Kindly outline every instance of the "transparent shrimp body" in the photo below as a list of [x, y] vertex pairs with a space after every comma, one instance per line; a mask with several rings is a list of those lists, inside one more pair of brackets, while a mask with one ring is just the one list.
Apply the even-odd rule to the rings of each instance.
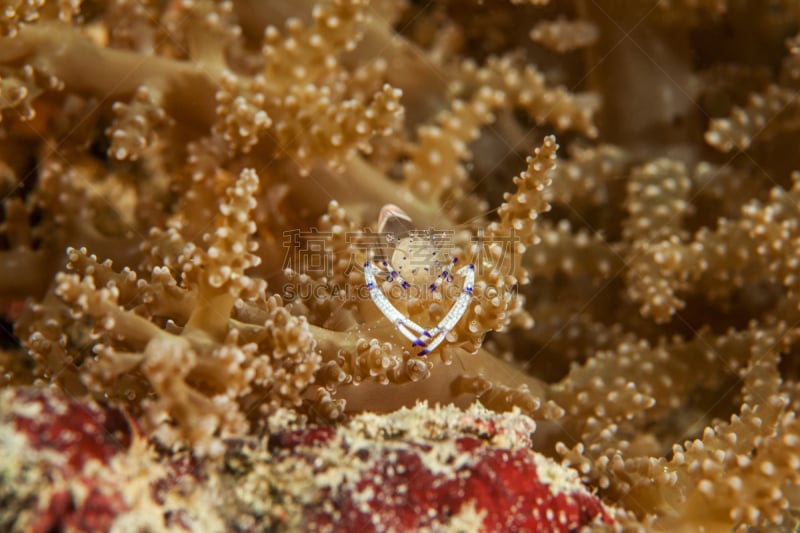
[[[417, 355], [426, 355], [438, 347], [467, 311], [472, 295], [475, 280], [474, 265], [459, 265], [456, 257], [449, 257], [449, 232], [437, 232], [433, 230], [416, 230], [407, 214], [396, 206], [389, 204], [382, 209], [379, 217], [378, 233], [385, 238], [386, 245], [382, 250], [373, 250], [364, 266], [365, 282], [371, 298], [377, 307], [414, 346], [421, 348]], [[456, 277], [463, 277], [463, 284], [451, 307], [437, 325], [427, 328], [423, 327], [397, 309], [383, 292], [383, 280], [398, 285], [405, 290], [415, 289], [419, 293], [429, 292], [433, 294], [447, 284], [453, 282]]]

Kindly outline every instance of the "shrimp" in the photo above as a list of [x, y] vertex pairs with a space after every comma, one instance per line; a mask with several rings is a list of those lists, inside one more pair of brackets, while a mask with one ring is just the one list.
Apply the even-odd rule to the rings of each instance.
[[[441, 248], [436, 246], [434, 239], [425, 239], [426, 234], [430, 238], [430, 232], [423, 232], [423, 238], [418, 235], [409, 216], [395, 205], [388, 204], [381, 209], [378, 221], [378, 232], [386, 235], [394, 248], [385, 260], [373, 261], [374, 253], [369, 253], [369, 260], [364, 263], [364, 277], [371, 299], [384, 316], [416, 347], [422, 348], [417, 355], [425, 356], [437, 348], [466, 313], [473, 295], [475, 276], [475, 264], [469, 264], [456, 269], [458, 258], [442, 261]], [[377, 279], [379, 273], [384, 273], [387, 281], [400, 284], [404, 289], [421, 285], [427, 290], [435, 291], [444, 283], [454, 281], [454, 276], [463, 276], [464, 280], [461, 291], [452, 306], [439, 323], [430, 328], [424, 328], [399, 311], [385, 295]]]

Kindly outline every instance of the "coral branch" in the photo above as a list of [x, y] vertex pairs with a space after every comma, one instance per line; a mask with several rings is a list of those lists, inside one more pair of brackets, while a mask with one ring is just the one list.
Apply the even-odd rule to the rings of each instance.
[[774, 121], [780, 122], [795, 112], [794, 107], [797, 96], [793, 90], [772, 85], [763, 93], [756, 93], [751, 95], [745, 107], [736, 107], [732, 112], [730, 118], [712, 120], [709, 128], [705, 135], [706, 142], [721, 151], [728, 152], [736, 148], [743, 150], [749, 148], [756, 138], [770, 135], [766, 128]]
[[530, 31], [530, 39], [560, 53], [563, 53], [590, 46], [598, 39], [598, 28], [588, 20], [567, 20], [563, 17], [553, 20], [540, 22]]

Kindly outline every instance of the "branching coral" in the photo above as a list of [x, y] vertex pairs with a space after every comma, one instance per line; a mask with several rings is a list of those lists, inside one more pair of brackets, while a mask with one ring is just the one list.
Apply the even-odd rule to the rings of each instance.
[[588, 20], [567, 20], [562, 17], [555, 20], [548, 20], [540, 22], [530, 31], [530, 39], [556, 51], [562, 53], [589, 46], [595, 42], [598, 36], [598, 28]]
[[[519, 442], [571, 465], [626, 526], [667, 530], [788, 528], [800, 506], [798, 483], [798, 328], [800, 296], [800, 166], [796, 92], [798, 85], [798, 11], [790, 2], [592, 2], [434, 2], [346, 0], [107, 3], [0, 1], [0, 327], [15, 331], [0, 346], [3, 386], [54, 384], [81, 405], [92, 400], [125, 412], [143, 435], [138, 447], [162, 454], [147, 461], [166, 467], [180, 456], [212, 466], [230, 458], [231, 444], [270, 435], [345, 435], [349, 423], [385, 429], [390, 412], [423, 400], [513, 412], [537, 430]], [[313, 494], [363, 506], [347, 515], [357, 523], [378, 509], [362, 488], [333, 484]], [[420, 442], [390, 435], [386, 453], [413, 459]], [[344, 448], [323, 437], [307, 450], [314, 461]], [[419, 344], [441, 323], [444, 340], [427, 354]], [[418, 343], [403, 334], [398, 314], [423, 329]], [[399, 234], [387, 236], [380, 214], [389, 203]], [[459, 517], [491, 529], [486, 516], [462, 506]], [[114, 498], [96, 501], [111, 513], [125, 514]], [[404, 283], [380, 259], [382, 253], [403, 269]], [[367, 287], [364, 263], [374, 264], [375, 285]], [[474, 284], [466, 281], [462, 265], [474, 266]], [[268, 500], [275, 507], [259, 515], [277, 517], [282, 503]], [[457, 301], [464, 313], [444, 321]]]
[[792, 113], [796, 98], [795, 92], [791, 89], [770, 85], [763, 94], [752, 94], [749, 98], [746, 106], [734, 108], [730, 118], [714, 120], [709, 130], [706, 134], [706, 139], [708, 143], [727, 153], [735, 148], [742, 150], [747, 149], [752, 143], [754, 138], [759, 137], [773, 120], [781, 114], [786, 113]]
[[12, 1], [3, 2], [3, 16], [1, 29], [3, 36], [13, 36], [17, 34], [20, 24], [34, 21], [39, 18], [39, 10], [44, 3], [44, 0]]
[[111, 156], [120, 160], [136, 160], [140, 158], [144, 150], [153, 144], [154, 139], [157, 128], [166, 122], [166, 115], [160, 104], [160, 94], [143, 86], [137, 90], [132, 101], [128, 104], [121, 102], [116, 102], [113, 107], [115, 119], [112, 125], [106, 133], [110, 137], [111, 143], [109, 150]]
[[24, 120], [31, 120], [35, 114], [31, 102], [45, 90], [56, 90], [61, 86], [58, 79], [36, 69], [30, 65], [25, 65], [19, 72], [5, 75], [0, 77], [0, 121], [3, 114], [16, 114]]
[[[160, 423], [167, 413], [176, 425], [175, 433], [197, 445], [201, 453], [219, 451], [214, 433], [239, 434], [246, 430], [249, 418], [256, 420], [261, 406], [297, 405], [301, 394], [311, 382], [319, 361], [305, 318], [291, 316], [277, 295], [265, 300], [265, 282], [243, 274], [261, 260], [253, 254], [257, 247], [250, 237], [256, 230], [248, 215], [254, 207], [258, 181], [256, 173], [247, 168], [227, 190], [213, 230], [203, 235], [204, 247], [186, 243], [176, 260], [180, 283], [171, 275], [167, 266], [155, 267], [149, 280], [141, 279], [129, 269], [114, 273], [110, 262], [99, 263], [84, 250], [68, 250], [67, 272], [57, 275], [53, 293], [70, 307], [69, 322], [77, 321], [94, 330], [93, 360], [81, 362], [90, 369], [85, 383], [91, 392], [103, 393], [110, 385], [118, 387], [119, 400], [142, 405], [148, 415], [148, 424], [163, 431], [162, 441], [174, 442], [173, 429]], [[46, 366], [55, 344], [70, 351], [84, 352], [79, 339], [56, 339], [43, 343], [39, 329], [54, 319], [44, 306], [35, 306], [19, 326], [29, 332], [28, 344]], [[260, 310], [249, 313], [260, 323], [231, 322], [235, 303], [245, 304], [261, 301]]]

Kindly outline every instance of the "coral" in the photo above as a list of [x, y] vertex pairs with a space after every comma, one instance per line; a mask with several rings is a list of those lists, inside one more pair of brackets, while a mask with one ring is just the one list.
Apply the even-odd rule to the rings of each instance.
[[561, 53], [568, 52], [573, 50], [590, 46], [597, 40], [598, 30], [591, 22], [584, 20], [567, 20], [562, 17], [555, 20], [548, 20], [540, 22], [530, 31], [530, 39]]
[[116, 102], [112, 108], [115, 114], [115, 119], [112, 125], [106, 133], [110, 139], [109, 155], [119, 160], [129, 159], [133, 161], [139, 159], [145, 150], [154, 143], [155, 129], [165, 123], [166, 119], [165, 113], [159, 104], [160, 96], [157, 92], [143, 86], [138, 89], [130, 103]]
[[632, 170], [628, 184], [626, 208], [629, 214], [623, 227], [623, 236], [631, 242], [630, 252], [632, 260], [627, 273], [629, 295], [632, 301], [642, 302], [641, 315], [651, 316], [658, 321], [667, 321], [682, 303], [674, 294], [685, 286], [685, 279], [689, 271], [682, 262], [682, 257], [679, 252], [673, 252], [673, 248], [686, 238], [681, 229], [683, 220], [690, 208], [688, 200], [691, 184], [683, 163], [661, 158]]
[[[521, 259], [528, 247], [538, 243], [540, 239], [536, 234], [536, 221], [541, 214], [549, 210], [550, 206], [542, 194], [551, 184], [550, 171], [555, 165], [557, 145], [554, 136], [547, 136], [540, 147], [535, 149], [535, 155], [527, 158], [527, 169], [514, 179], [516, 191], [504, 195], [504, 203], [498, 208], [499, 224], [490, 224], [487, 230], [490, 234], [490, 241], [493, 236], [499, 237], [504, 234], [513, 234], [516, 239], [513, 256], [517, 261], [510, 273], [513, 278], [524, 284], [529, 282], [527, 271], [521, 267]], [[502, 271], [503, 265], [496, 262], [491, 270]], [[495, 250], [491, 250], [490, 254], [495, 255]]]
[[[249, 240], [256, 227], [247, 214], [255, 207], [253, 196], [258, 186], [257, 175], [247, 168], [226, 191], [226, 200], [221, 203], [215, 229], [203, 235], [204, 248], [187, 243], [175, 261], [182, 278], [180, 285], [170, 274], [167, 266], [154, 268], [151, 280], [139, 279], [129, 268], [120, 273], [114, 272], [109, 261], [102, 263], [82, 250], [69, 249], [67, 269], [71, 272], [58, 274], [53, 293], [71, 308], [69, 320], [81, 320], [95, 328], [94, 359], [84, 363], [93, 369], [86, 386], [100, 394], [109, 384], [127, 383], [130, 388], [119, 397], [142, 403], [148, 414], [147, 429], [161, 428], [163, 442], [173, 442], [175, 432], [211, 453], [220, 446], [212, 436], [218, 431], [240, 434], [248, 416], [262, 404], [299, 403], [303, 391], [312, 381], [319, 360], [305, 318], [290, 316], [277, 296], [264, 300], [265, 282], [245, 276], [244, 271], [259, 264], [255, 243]], [[36, 306], [25, 322], [30, 346], [46, 366], [52, 343], [43, 343], [36, 324], [60, 320], [49, 315], [43, 306]], [[227, 326], [237, 301], [241, 304], [259, 299], [266, 305], [253, 317], [260, 323], [231, 328]], [[136, 313], [136, 309], [150, 317], [172, 311], [184, 325], [180, 334], [160, 327]], [[177, 429], [160, 423], [163, 413], [171, 413]], [[133, 370], [140, 373], [139, 383], [131, 379]], [[157, 393], [158, 401], [146, 400], [152, 391]]]
[[0, 439], [12, 458], [0, 467], [0, 500], [4, 501], [0, 515], [0, 525], [7, 531], [45, 531], [66, 527], [77, 531], [109, 530], [116, 517], [128, 508], [124, 496], [108, 476], [94, 476], [91, 471], [107, 468], [115, 455], [131, 446], [134, 430], [121, 412], [67, 399], [53, 391], [9, 388], [0, 392]]
[[[569, 529], [573, 526], [679, 531], [791, 529], [800, 506], [798, 467], [800, 256], [800, 135], [797, 103], [800, 12], [792, 2], [671, 1], [667, 2], [308, 0], [43, 2], [12, 0], [0, 2], [0, 376], [3, 434], [13, 452], [0, 459], [3, 480], [0, 498], [0, 527], [151, 530], [207, 527], [211, 530], [303, 529], [341, 523], [355, 529], [380, 516], [376, 529]], [[540, 478], [558, 459], [576, 470], [556, 470], [576, 490], [560, 499]], [[404, 512], [414, 472], [436, 506]], [[427, 350], [404, 333], [400, 316], [439, 343]], [[120, 434], [120, 448], [106, 440], [108, 423]]]
[[[404, 179], [410, 189], [420, 196], [433, 198], [443, 202], [459, 202], [462, 198], [453, 193], [462, 189], [468, 175], [459, 162], [470, 158], [467, 149], [469, 143], [478, 137], [480, 127], [491, 123], [494, 118], [492, 110], [499, 107], [503, 101], [504, 96], [502, 92], [485, 88], [480, 90], [467, 102], [458, 99], [452, 102], [452, 110], [440, 114], [436, 121], [438, 125], [425, 125], [420, 127], [417, 135], [419, 140], [409, 151], [410, 160], [404, 165]], [[456, 175], [449, 175], [454, 170]]]
[[41, 0], [15, 1], [4, 1], [2, 5], [3, 17], [2, 24], [0, 27], [3, 36], [12, 36], [16, 35], [19, 29], [20, 23], [31, 22], [39, 18], [39, 9], [45, 1]]
[[[614, 523], [613, 513], [599, 504], [570, 472], [528, 449], [532, 421], [514, 412], [499, 417], [477, 407], [465, 412], [452, 409], [430, 410], [423, 404], [410, 410], [401, 410], [386, 418], [363, 415], [335, 432], [307, 429], [281, 435], [271, 447], [278, 469], [286, 468], [295, 477], [313, 467], [317, 473], [302, 496], [305, 501], [314, 502], [313, 493], [331, 491], [332, 509], [307, 509], [302, 528], [339, 530], [385, 530], [392, 531], [465, 527], [483, 531], [569, 531], [591, 524]], [[343, 480], [333, 486], [327, 486], [325, 479]], [[319, 449], [325, 449], [325, 459], [319, 461]]]
[[[68, 399], [53, 390], [6, 389], [0, 397], [0, 437], [18, 459], [0, 469], [4, 507], [15, 514], [0, 513], [0, 522], [6, 529], [44, 531], [61, 527], [77, 531], [141, 528], [162, 529], [177, 525], [190, 530], [270, 529], [277, 531], [315, 530], [344, 531], [397, 531], [422, 528], [464, 528], [489, 531], [570, 531], [587, 525], [614, 524], [616, 511], [604, 505], [580, 483], [578, 474], [529, 449], [534, 422], [518, 412], [498, 415], [477, 407], [464, 411], [419, 405], [384, 418], [365, 414], [338, 428], [298, 425], [287, 416], [273, 418], [273, 432], [259, 439], [227, 441], [221, 462], [199, 461], [180, 453], [143, 453], [141, 437], [117, 411]], [[213, 500], [226, 504], [202, 509]], [[80, 479], [80, 486], [66, 484]], [[23, 446], [34, 451], [23, 454]]]
[[796, 96], [793, 90], [774, 85], [770, 85], [763, 94], [754, 93], [749, 98], [746, 107], [737, 107], [732, 110], [730, 119], [717, 119], [711, 122], [710, 127], [705, 136], [706, 142], [724, 152], [728, 152], [735, 148], [742, 150], [747, 149], [752, 143], [754, 138], [761, 136], [769, 123], [776, 119], [779, 114], [792, 112]]
[[0, 121], [4, 115], [12, 114], [19, 117], [23, 120], [30, 120], [36, 115], [31, 103], [43, 92], [49, 90], [58, 90], [61, 86], [59, 80], [55, 77], [39, 70], [28, 64], [19, 69], [19, 73], [8, 73], [0, 76]]
[[491, 58], [483, 68], [467, 61], [463, 66], [465, 85], [474, 84], [498, 89], [506, 93], [512, 105], [517, 106], [526, 111], [532, 120], [538, 123], [550, 122], [559, 130], [574, 130], [579, 131], [590, 137], [594, 137], [598, 134], [592, 117], [598, 104], [591, 95], [573, 95], [563, 87], [551, 88], [547, 86], [544, 75], [531, 65], [520, 66], [514, 57]]

